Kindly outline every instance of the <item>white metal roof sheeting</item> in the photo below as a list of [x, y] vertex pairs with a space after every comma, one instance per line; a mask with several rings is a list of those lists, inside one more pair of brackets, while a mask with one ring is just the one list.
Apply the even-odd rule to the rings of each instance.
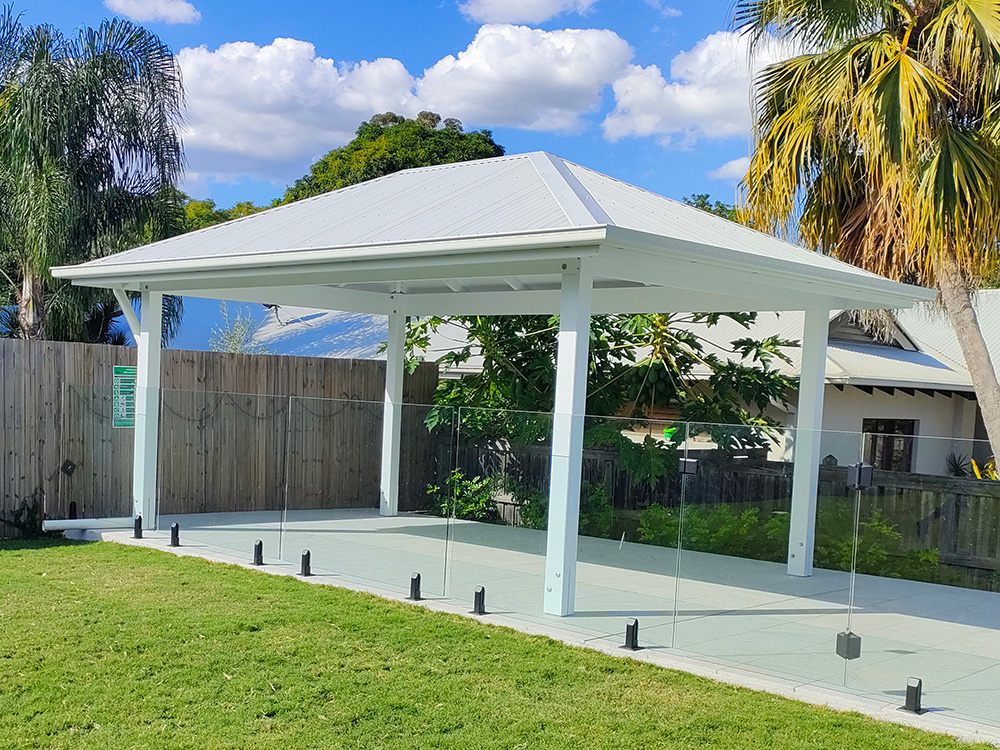
[[[752, 262], [756, 258], [791, 264], [787, 270], [824, 271], [828, 280], [864, 284], [867, 292], [912, 294], [906, 288], [869, 273], [625, 183], [540, 151], [481, 160], [407, 170], [296, 202], [82, 264], [81, 269], [113, 273], [116, 267], [126, 271], [130, 265], [193, 260], [225, 260], [299, 251], [324, 250], [323, 260], [335, 260], [339, 250], [347, 258], [351, 252], [398, 244], [480, 238], [617, 226], [668, 241], [673, 239], [740, 254]], [[80, 278], [80, 271], [70, 268], [57, 270], [59, 277]], [[399, 252], [420, 256], [421, 247], [410, 245]]]
[[[922, 342], [919, 328], [904, 325], [905, 332], [920, 345], [920, 352], [877, 343], [864, 343], [830, 340], [828, 345], [826, 378], [831, 383], [909, 387], [971, 389], [971, 379], [961, 360], [955, 360]], [[759, 313], [749, 330], [726, 317], [710, 329], [700, 325], [692, 328], [705, 338], [722, 348], [728, 349], [731, 342], [741, 338], [761, 339], [774, 336], [799, 342], [802, 335], [804, 314], [796, 310], [779, 313]], [[798, 374], [801, 364], [801, 348], [784, 350], [792, 363], [777, 365], [788, 374]], [[831, 319], [838, 317], [839, 310], [831, 313]]]
[[85, 264], [111, 266], [129, 263], [258, 254], [288, 250], [356, 246], [570, 228], [574, 225], [526, 155], [407, 170], [358, 184], [110, 256]]
[[714, 215], [692, 206], [661, 196], [578, 165], [566, 162], [569, 169], [617, 226], [749, 254], [818, 267], [870, 278], [871, 274], [856, 267], [805, 249]]
[[[931, 347], [954, 360], [964, 362], [963, 355], [950, 320], [942, 308], [934, 304], [919, 304], [911, 309], [898, 311], [896, 315], [901, 324], [925, 346]], [[980, 327], [994, 366], [1000, 368], [1000, 289], [980, 290], [974, 297], [973, 301]]]

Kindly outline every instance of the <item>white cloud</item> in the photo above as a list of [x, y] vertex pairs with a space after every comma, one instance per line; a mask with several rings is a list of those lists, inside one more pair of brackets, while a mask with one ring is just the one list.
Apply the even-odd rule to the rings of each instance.
[[422, 107], [465, 120], [544, 131], [571, 131], [579, 128], [581, 115], [599, 108], [604, 87], [627, 70], [634, 52], [627, 42], [610, 30], [559, 30], [549, 32], [520, 26], [488, 25], [481, 28], [468, 48], [457, 56], [447, 56], [426, 71], [415, 87]]
[[160, 21], [173, 24], [187, 24], [198, 23], [201, 19], [201, 14], [188, 0], [104, 0], [104, 5], [111, 11], [139, 22], [153, 22]]
[[707, 171], [707, 176], [712, 179], [733, 182], [739, 182], [744, 176], [749, 166], [750, 161], [749, 157], [739, 157], [725, 163], [713, 170]]
[[701, 40], [692, 49], [679, 54], [671, 60], [669, 81], [655, 64], [647, 67], [634, 66], [614, 84], [615, 108], [604, 120], [603, 126], [606, 137], [613, 141], [629, 136], [659, 136], [666, 143], [677, 141], [684, 143], [701, 138], [720, 138], [748, 134], [751, 126], [750, 100], [752, 76], [767, 65], [790, 56], [793, 52], [776, 44], [766, 45], [751, 59], [746, 38], [733, 32], [719, 31]]
[[204, 47], [182, 49], [179, 56], [188, 95], [188, 120], [185, 130], [185, 145], [190, 167], [189, 184], [205, 177], [228, 181], [247, 175], [280, 183], [301, 175], [312, 159], [350, 140], [358, 124], [376, 112], [390, 110], [410, 116], [424, 108], [471, 123], [558, 132], [579, 129], [582, 115], [600, 107], [602, 89], [626, 71], [633, 52], [627, 42], [608, 30], [562, 30], [549, 32], [517, 26], [489, 25], [482, 27], [467, 48], [456, 56], [447, 56], [415, 78], [394, 58], [345, 65], [317, 55], [313, 44], [292, 39], [278, 39], [266, 46], [243, 42], [225, 44], [214, 51]]
[[359, 123], [378, 110], [408, 111], [413, 79], [399, 61], [385, 58], [344, 67], [316, 55], [313, 44], [296, 40], [280, 38], [263, 47], [247, 42], [227, 43], [213, 51], [203, 47], [182, 49], [179, 57], [188, 95], [188, 114], [184, 140], [193, 179], [205, 175], [224, 180], [246, 175], [280, 182], [302, 174], [308, 160], [333, 147], [349, 141]]
[[678, 9], [665, 3], [664, 0], [645, 0], [648, 5], [660, 13], [663, 17], [680, 17], [683, 13]]
[[586, 13], [597, 0], [467, 0], [459, 4], [460, 11], [471, 20], [483, 23], [540, 23], [566, 12]]

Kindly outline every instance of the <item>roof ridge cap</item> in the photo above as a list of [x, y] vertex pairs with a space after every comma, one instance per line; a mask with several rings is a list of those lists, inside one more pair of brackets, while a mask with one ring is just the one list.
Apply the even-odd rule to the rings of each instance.
[[524, 155], [533, 166], [544, 184], [572, 225], [579, 227], [600, 225], [616, 226], [597, 201], [573, 174], [563, 159], [544, 151], [534, 151]]

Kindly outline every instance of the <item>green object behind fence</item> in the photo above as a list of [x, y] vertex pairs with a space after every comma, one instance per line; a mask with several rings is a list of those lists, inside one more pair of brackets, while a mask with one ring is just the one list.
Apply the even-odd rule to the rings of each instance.
[[113, 427], [118, 428], [133, 428], [135, 424], [136, 369], [134, 366], [113, 366]]

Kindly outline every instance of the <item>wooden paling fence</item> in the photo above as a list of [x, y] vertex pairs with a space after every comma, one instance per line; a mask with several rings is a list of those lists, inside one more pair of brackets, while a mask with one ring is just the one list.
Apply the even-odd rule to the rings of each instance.
[[[384, 362], [163, 350], [163, 360], [158, 493], [161, 513], [211, 512], [348, 507], [378, 506]], [[80, 517], [111, 517], [131, 515], [132, 430], [112, 428], [112, 370], [115, 365], [135, 365], [134, 348], [67, 343], [0, 340], [0, 516], [7, 517], [24, 501], [39, 497], [49, 518], [69, 518], [72, 506]], [[437, 365], [424, 364], [404, 380], [404, 421], [400, 503], [405, 510], [424, 506], [427, 484], [434, 480], [435, 445], [423, 424], [429, 402], [437, 383]], [[13, 534], [14, 528], [0, 524], [0, 536]]]

